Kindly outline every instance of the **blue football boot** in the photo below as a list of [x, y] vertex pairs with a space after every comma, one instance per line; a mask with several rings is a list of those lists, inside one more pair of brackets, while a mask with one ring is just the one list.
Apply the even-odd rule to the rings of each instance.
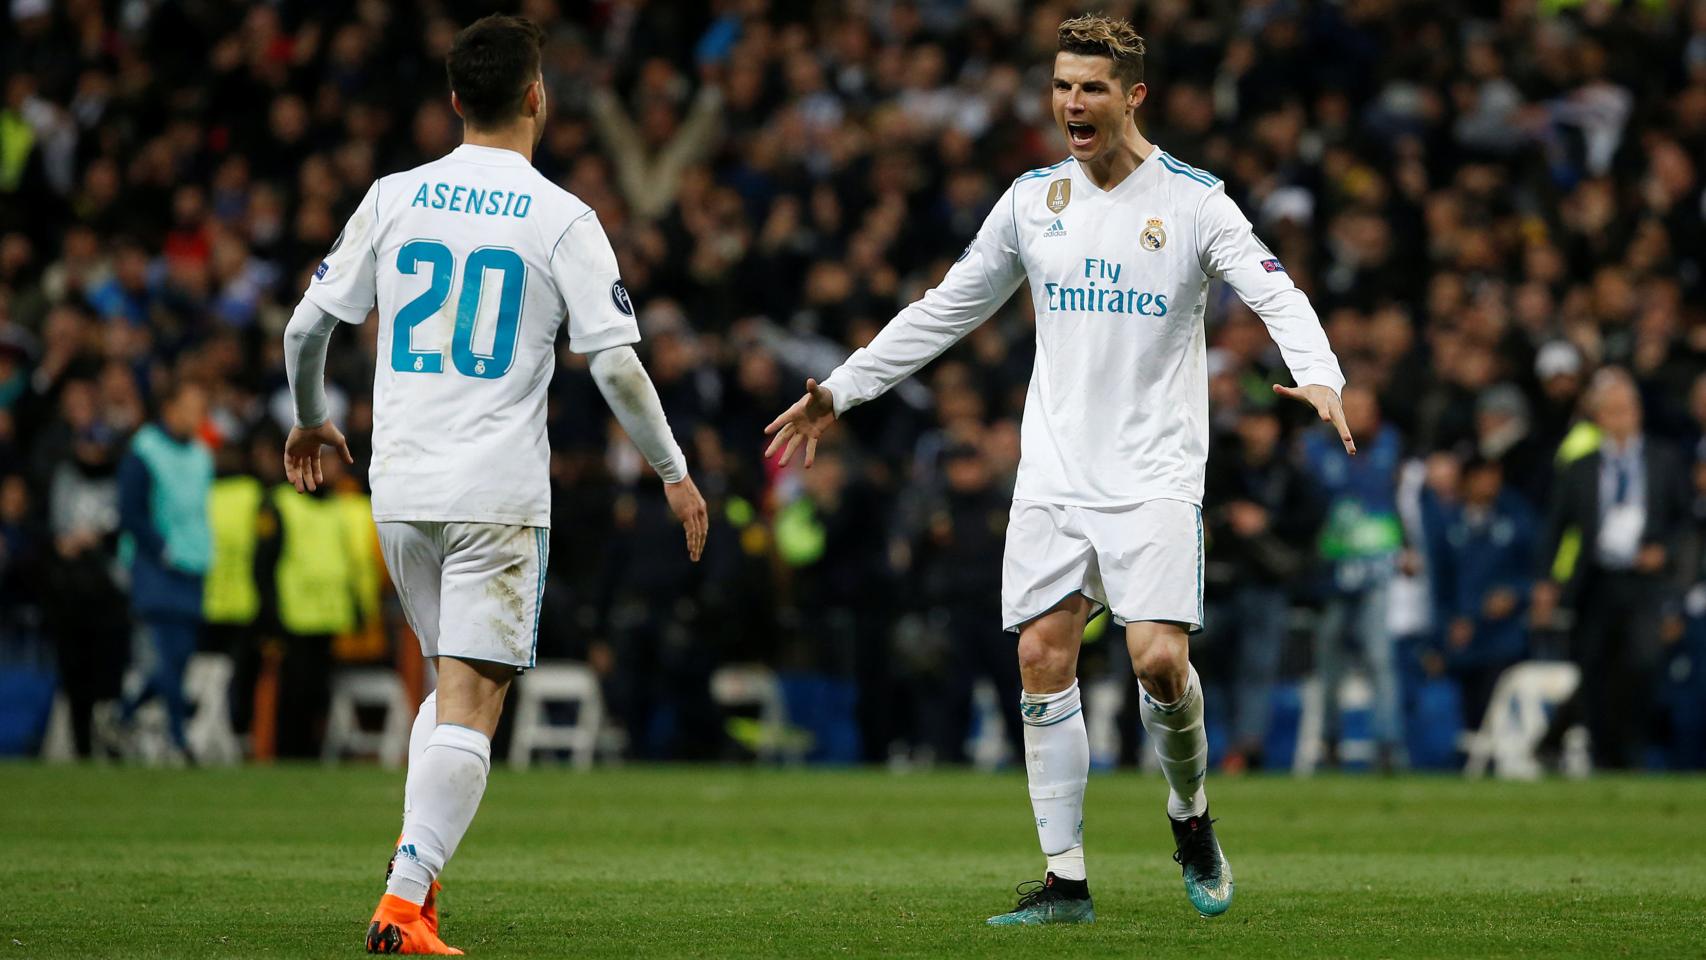
[[1232, 872], [1213, 831], [1213, 822], [1206, 809], [1201, 815], [1181, 820], [1169, 818], [1177, 848], [1173, 858], [1182, 868], [1184, 886], [1189, 900], [1203, 917], [1213, 917], [1225, 913], [1230, 907], [1235, 890]]
[[1015, 889], [1021, 896], [1014, 911], [987, 918], [986, 924], [994, 925], [1089, 924], [1095, 921], [1092, 901], [1085, 881], [1062, 880], [1049, 873], [1044, 881], [1026, 881]]

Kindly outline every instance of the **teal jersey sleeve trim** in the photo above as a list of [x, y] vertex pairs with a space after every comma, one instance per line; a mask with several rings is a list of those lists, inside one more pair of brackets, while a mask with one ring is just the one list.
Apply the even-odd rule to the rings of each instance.
[[1221, 182], [1218, 178], [1207, 172], [1183, 163], [1165, 152], [1161, 152], [1158, 156], [1164, 168], [1173, 173], [1193, 180], [1206, 186], [1211, 187]]
[[1015, 179], [1014, 184], [1031, 179], [1044, 177], [1065, 164], [1071, 161], [1070, 157], [1047, 167], [1039, 168], [1029, 171]]

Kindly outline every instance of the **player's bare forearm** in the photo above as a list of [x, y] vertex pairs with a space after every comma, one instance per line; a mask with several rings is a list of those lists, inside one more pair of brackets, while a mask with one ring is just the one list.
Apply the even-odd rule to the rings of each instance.
[[1292, 387], [1276, 384], [1272, 387], [1276, 394], [1296, 400], [1312, 407], [1322, 421], [1332, 424], [1338, 433], [1347, 453], [1353, 456], [1357, 453], [1355, 442], [1346, 421], [1339, 393], [1325, 385], [1315, 384]]
[[832, 393], [815, 380], [807, 378], [805, 395], [765, 428], [765, 435], [773, 437], [765, 452], [766, 459], [781, 451], [779, 466], [786, 466], [803, 441], [805, 446], [804, 465], [808, 470], [813, 464], [818, 441], [836, 420]]

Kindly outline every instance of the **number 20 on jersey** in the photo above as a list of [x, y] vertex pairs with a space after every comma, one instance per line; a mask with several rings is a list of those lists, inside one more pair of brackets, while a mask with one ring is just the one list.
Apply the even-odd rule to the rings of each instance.
[[[470, 253], [464, 262], [451, 345], [451, 360], [458, 373], [475, 379], [497, 379], [507, 374], [514, 361], [528, 267], [514, 250], [502, 247], [481, 247]], [[444, 243], [434, 240], [412, 240], [400, 246], [395, 267], [404, 275], [416, 275], [424, 267], [430, 269], [430, 286], [396, 313], [392, 334], [391, 365], [396, 372], [438, 374], [443, 372], [443, 352], [415, 350], [412, 340], [413, 329], [440, 311], [451, 296], [457, 266], [455, 255]], [[495, 273], [501, 288], [497, 303], [496, 327], [490, 355], [477, 353], [474, 346], [476, 329], [481, 327], [481, 295], [488, 273]]]

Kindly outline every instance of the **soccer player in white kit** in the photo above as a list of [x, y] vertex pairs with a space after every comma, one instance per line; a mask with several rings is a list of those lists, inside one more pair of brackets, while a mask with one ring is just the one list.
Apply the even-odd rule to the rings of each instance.
[[422, 705], [411, 735], [402, 831], [366, 941], [368, 952], [455, 954], [438, 936], [437, 878], [476, 813], [490, 766], [490, 743], [510, 679], [533, 664], [550, 537], [546, 408], [558, 334], [566, 314], [570, 350], [590, 356], [590, 371], [619, 421], [664, 482], [670, 507], [684, 524], [689, 555], [698, 561], [709, 520], [650, 380], [631, 346], [641, 338], [611, 245], [589, 206], [541, 176], [530, 161], [547, 119], [538, 27], [523, 19], [492, 15], [459, 33], [446, 60], [453, 106], [465, 121], [464, 144], [442, 159], [374, 182], [315, 276], [286, 330], [287, 365], [298, 418], [284, 451], [287, 475], [303, 491], [320, 483], [320, 448], [328, 445], [349, 460], [343, 435], [326, 420], [323, 378], [327, 341], [338, 322], [362, 323], [377, 303], [378, 337], [371, 486], [382, 550], [409, 622], [437, 669], [437, 689]]
[[1233, 897], [1233, 876], [1212, 829], [1203, 785], [1208, 756], [1199, 679], [1188, 661], [1188, 636], [1203, 619], [1201, 500], [1209, 434], [1204, 309], [1209, 281], [1223, 278], [1266, 323], [1298, 386], [1274, 386], [1276, 393], [1310, 404], [1355, 453], [1338, 398], [1344, 379], [1315, 313], [1216, 178], [1167, 154], [1138, 131], [1133, 114], [1145, 99], [1142, 38], [1123, 20], [1088, 15], [1061, 23], [1053, 76], [1053, 112], [1072, 153], [1066, 161], [1018, 176], [940, 284], [900, 313], [871, 341], [766, 428], [784, 464], [801, 445], [809, 468], [818, 439], [836, 418], [910, 376], [987, 318], [1028, 278], [1036, 316], [1036, 357], [1021, 428], [1022, 455], [1006, 539], [1002, 594], [1004, 627], [1018, 633], [1026, 764], [1039, 840], [1047, 860], [1045, 880], [1022, 885], [1017, 909], [988, 919], [997, 925], [1094, 922], [1084, 857], [1082, 808], [1090, 758], [1075, 673], [1086, 619], [1104, 607], [1123, 628], [1141, 691], [1141, 714], [1169, 786], [1167, 808], [1188, 898], [1204, 917], [1225, 913]]

